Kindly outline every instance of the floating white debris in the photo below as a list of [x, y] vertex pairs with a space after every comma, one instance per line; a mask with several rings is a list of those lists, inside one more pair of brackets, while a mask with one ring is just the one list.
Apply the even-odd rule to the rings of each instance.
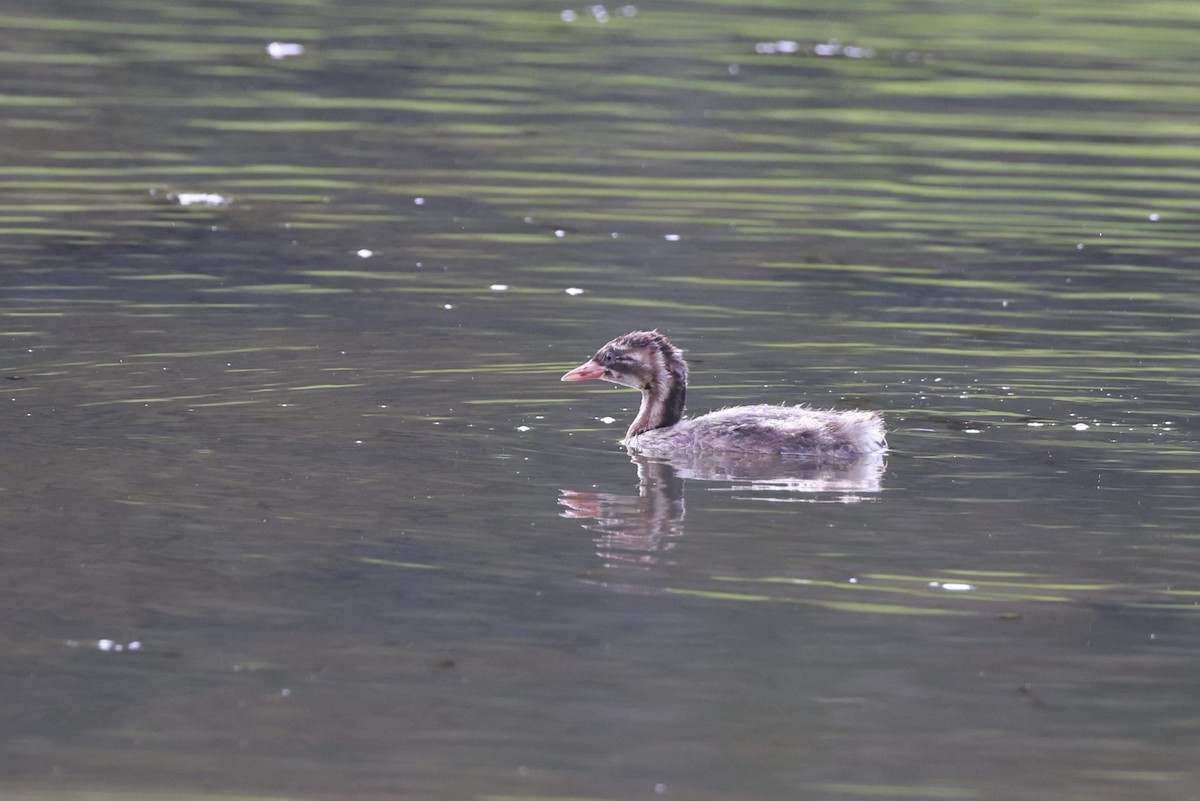
[[[597, 23], [607, 23], [611, 18], [609, 11], [604, 5], [596, 4], [586, 7], [586, 12], [590, 14]], [[636, 16], [639, 10], [633, 5], [625, 5], [614, 9], [613, 14], [618, 17], [632, 18]], [[565, 22], [576, 22], [579, 18], [579, 14], [573, 9], [565, 9], [560, 12], [560, 19]]]
[[959, 592], [971, 591], [976, 588], [972, 585], [967, 583], [955, 582], [935, 582], [929, 582], [928, 586], [932, 588], [938, 588], [946, 591]]
[[740, 70], [739, 65], [735, 64], [730, 64], [727, 68], [729, 74], [735, 76], [739, 74]]
[[[826, 42], [815, 44], [811, 50], [812, 54], [819, 57], [842, 57], [854, 59], [869, 59], [875, 57], [875, 51], [870, 48], [854, 46], [843, 46], [837, 39], [831, 39]], [[772, 42], [758, 42], [755, 46], [755, 52], [761, 54], [783, 54], [788, 55], [800, 53], [802, 49], [797, 42], [790, 40], [780, 40]], [[731, 68], [731, 74], [736, 74], [735, 70]]]
[[1077, 243], [1076, 248], [1077, 250], [1081, 250], [1085, 248], [1083, 243]]
[[598, 418], [599, 421], [607, 425], [611, 425], [612, 423], [617, 422], [615, 418], [609, 416], [605, 416], [607, 417]]
[[558, 238], [563, 238], [566, 234], [565, 230], [561, 229], [556, 229], [554, 232], [554, 236]]
[[1077, 423], [1071, 426], [1074, 430], [1081, 431], [1089, 429], [1089, 425], [1085, 423]]
[[372, 257], [374, 254], [372, 250], [366, 249], [359, 249], [356, 253], [359, 257], [364, 259]]
[[302, 55], [305, 51], [304, 46], [300, 44], [274, 41], [268, 44], [266, 49], [270, 57], [277, 60]]
[[574, 296], [583, 294], [584, 292], [583, 288], [574, 287], [570, 287], [564, 290], [566, 294]]
[[1157, 213], [1151, 213], [1148, 217], [1149, 221], [1154, 221], [1156, 222], [1160, 220], [1160, 215]]
[[973, 429], [966, 429], [965, 428], [964, 433], [971, 434], [977, 434], [982, 433], [981, 430], [972, 428]]
[[443, 309], [447, 310], [451, 310], [455, 307], [451, 304], [444, 304]]
[[505, 291], [509, 289], [509, 285], [505, 284], [498, 283], [490, 285], [489, 289], [493, 291]]
[[1045, 423], [1041, 422], [1033, 421], [1026, 424], [1030, 427], [1041, 427], [1045, 426]]
[[787, 55], [800, 52], [800, 47], [798, 42], [794, 42], [790, 40], [781, 40], [777, 42], [758, 42], [754, 47], [754, 52], [766, 55], [771, 55], [777, 53], [783, 53]]
[[663, 236], [665, 240], [674, 242], [679, 240], [680, 242], [681, 236], [677, 234], [667, 234]]
[[172, 200], [182, 206], [198, 205], [215, 206], [227, 205], [232, 202], [231, 199], [216, 193], [178, 193], [168, 195], [168, 199]]
[[[107, 638], [97, 640], [95, 646], [99, 651], [118, 653], [126, 651], [137, 651], [141, 649], [142, 645], [140, 641], [132, 641], [128, 643], [121, 643]], [[68, 647], [78, 647], [78, 641], [68, 640], [67, 643]]]
[[416, 197], [413, 202], [417, 206], [424, 205], [426, 201], [423, 197]]
[[521, 426], [516, 427], [517, 432], [527, 432], [531, 430], [531, 427], [523, 425]]

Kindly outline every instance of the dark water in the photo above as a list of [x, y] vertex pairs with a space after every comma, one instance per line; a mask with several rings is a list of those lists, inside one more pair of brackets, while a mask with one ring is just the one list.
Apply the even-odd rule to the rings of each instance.
[[[536, 3], [9, 2], [0, 6], [6, 68], [0, 81], [0, 401], [5, 409], [1, 463], [0, 792], [11, 798], [782, 798], [1175, 799], [1200, 797], [1194, 747], [1200, 734], [1200, 474], [1195, 417], [1200, 291], [1195, 248], [1200, 174], [1198, 8], [1192, 3], [660, 3], [604, 9]], [[807, 402], [884, 411], [893, 451], [866, 475], [719, 480], [630, 458], [615, 444], [637, 401], [629, 391], [560, 384], [557, 377], [617, 333], [657, 325], [689, 351], [696, 412], [737, 402]], [[271, 59], [271, 41], [303, 43], [303, 55]], [[229, 203], [180, 205], [187, 193], [213, 193]]]

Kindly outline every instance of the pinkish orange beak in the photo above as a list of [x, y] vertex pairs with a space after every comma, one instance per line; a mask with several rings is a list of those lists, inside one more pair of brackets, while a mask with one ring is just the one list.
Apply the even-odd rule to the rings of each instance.
[[562, 376], [560, 380], [566, 382], [571, 382], [602, 378], [606, 371], [606, 367], [597, 363], [593, 359], [573, 369]]

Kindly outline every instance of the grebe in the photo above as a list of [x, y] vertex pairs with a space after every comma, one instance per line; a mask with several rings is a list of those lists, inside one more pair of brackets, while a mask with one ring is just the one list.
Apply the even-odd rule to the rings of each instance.
[[864, 455], [883, 452], [887, 447], [883, 422], [878, 412], [819, 410], [802, 406], [760, 405], [731, 407], [694, 418], [683, 418], [688, 371], [682, 352], [657, 331], [635, 331], [608, 342], [588, 361], [563, 375], [560, 380], [569, 382], [599, 379], [641, 390], [642, 396], [639, 412], [626, 433], [623, 444], [644, 454], [668, 456], [684, 451], [734, 451], [759, 454], [788, 454], [849, 463]]

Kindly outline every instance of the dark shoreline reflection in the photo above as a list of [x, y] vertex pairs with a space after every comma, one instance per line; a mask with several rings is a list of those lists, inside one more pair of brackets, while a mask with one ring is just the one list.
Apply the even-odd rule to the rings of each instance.
[[672, 562], [667, 555], [685, 532], [685, 487], [687, 480], [725, 483], [711, 490], [755, 493], [745, 499], [781, 502], [861, 502], [882, 491], [882, 477], [886, 464], [884, 452], [865, 456], [851, 463], [832, 463], [777, 454], [711, 453], [685, 453], [666, 458], [648, 457], [630, 450], [630, 459], [637, 466], [638, 494], [560, 489], [561, 517], [583, 520], [582, 526], [596, 535], [593, 539], [604, 569], [649, 570]]

